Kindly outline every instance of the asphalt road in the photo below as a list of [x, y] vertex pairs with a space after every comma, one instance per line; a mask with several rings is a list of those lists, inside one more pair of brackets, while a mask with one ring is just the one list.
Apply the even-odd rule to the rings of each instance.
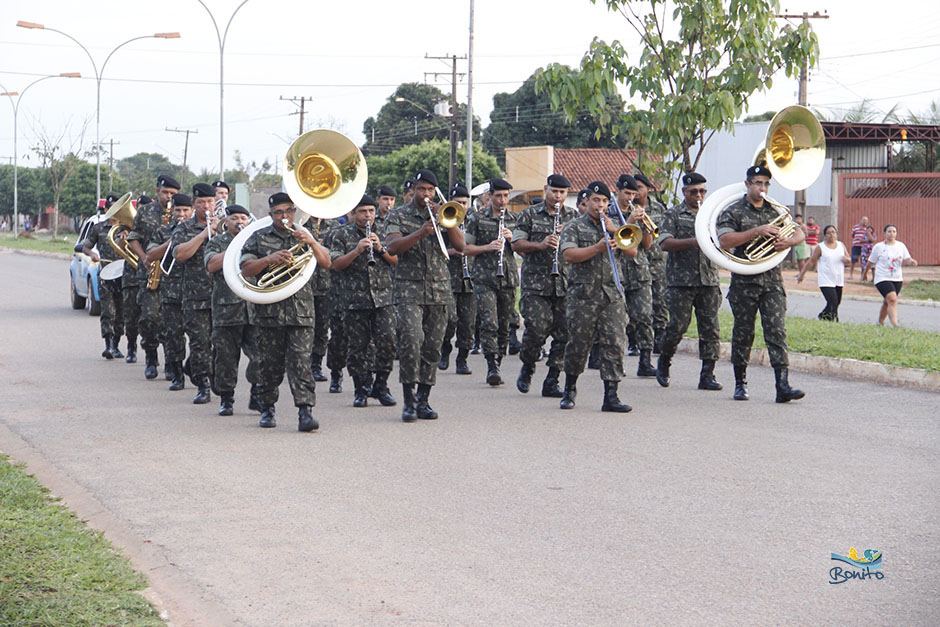
[[[940, 616], [940, 584], [934, 568], [940, 558], [940, 435], [935, 394], [801, 374], [790, 380], [807, 391], [807, 399], [786, 405], [773, 404], [772, 371], [751, 367], [751, 402], [732, 402], [730, 365], [719, 366], [724, 392], [696, 391], [697, 360], [678, 356], [670, 389], [629, 376], [620, 388], [635, 410], [626, 416], [600, 413], [601, 383], [593, 370], [581, 379], [576, 410], [561, 412], [555, 400], [519, 394], [511, 384], [495, 390], [483, 384], [484, 362], [475, 357], [470, 378], [443, 372], [430, 400], [443, 417], [436, 422], [400, 423], [398, 408], [352, 409], [349, 381], [343, 395], [320, 394], [316, 414], [322, 424], [319, 434], [299, 434], [289, 402], [280, 403], [278, 429], [261, 430], [241, 388], [233, 418], [215, 416], [216, 405], [192, 406], [193, 389], [170, 393], [164, 380], [145, 381], [142, 366], [101, 360], [97, 320], [68, 307], [68, 262], [0, 253], [0, 386], [0, 427], [8, 428], [5, 447], [34, 457], [93, 497], [132, 552], [144, 545], [166, 561], [147, 573], [223, 609], [226, 620], [198, 615], [200, 605], [170, 604], [171, 617], [178, 623], [270, 625], [393, 624], [737, 624], [746, 625], [843, 623], [936, 625]], [[851, 547], [883, 551], [882, 577], [830, 585], [831, 552], [846, 555]], [[504, 373], [514, 380], [518, 363], [509, 357]]]

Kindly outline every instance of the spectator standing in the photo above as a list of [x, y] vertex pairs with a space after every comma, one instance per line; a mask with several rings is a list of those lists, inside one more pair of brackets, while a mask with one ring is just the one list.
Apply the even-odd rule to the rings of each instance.
[[845, 246], [838, 239], [838, 232], [836, 226], [829, 225], [824, 228], [824, 243], [816, 247], [808, 263], [802, 268], [798, 277], [798, 283], [802, 282], [805, 274], [810, 266], [816, 265], [818, 269], [817, 274], [818, 285], [826, 301], [826, 306], [818, 316], [820, 320], [838, 321], [838, 308], [841, 302], [842, 292], [844, 285], [844, 265], [850, 262]]
[[[804, 241], [792, 247], [797, 264], [798, 271], [802, 274], [810, 254], [804, 239]], [[805, 239], [806, 233], [806, 229], [803, 220], [803, 216], [800, 214], [796, 214], [795, 219], [797, 227], [803, 231]]]
[[849, 279], [853, 278], [855, 264], [860, 261], [863, 246], [867, 238], [869, 220], [867, 216], [863, 216], [859, 224], [855, 225], [852, 230], [852, 238], [851, 261]]
[[917, 266], [917, 262], [910, 254], [905, 244], [897, 240], [897, 227], [892, 224], [887, 224], [884, 229], [885, 237], [884, 241], [878, 243], [873, 247], [869, 260], [874, 267], [874, 283], [884, 299], [879, 315], [878, 324], [882, 325], [887, 317], [895, 327], [899, 326], [898, 321], [897, 307], [898, 297], [903, 283], [902, 270], [903, 265]]
[[877, 241], [874, 229], [870, 224], [867, 228], [866, 238], [862, 246], [861, 260], [862, 276], [862, 282], [867, 281], [868, 271], [872, 269], [872, 277], [874, 277], [874, 272], [872, 264], [869, 263], [869, 257], [874, 246]]

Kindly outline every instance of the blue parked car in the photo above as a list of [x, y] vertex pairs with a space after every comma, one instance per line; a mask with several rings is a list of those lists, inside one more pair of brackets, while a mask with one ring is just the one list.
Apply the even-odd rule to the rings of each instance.
[[87, 309], [90, 316], [100, 316], [100, 305], [98, 275], [99, 264], [92, 261], [92, 258], [82, 252], [82, 244], [92, 226], [103, 220], [103, 215], [96, 214], [84, 221], [75, 244], [73, 257], [70, 266], [70, 288], [71, 304], [73, 309]]

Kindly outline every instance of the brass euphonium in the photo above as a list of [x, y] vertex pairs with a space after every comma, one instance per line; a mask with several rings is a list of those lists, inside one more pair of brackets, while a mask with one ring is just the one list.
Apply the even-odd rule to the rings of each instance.
[[131, 200], [132, 195], [129, 191], [116, 201], [104, 216], [105, 220], [115, 219], [117, 223], [112, 226], [108, 233], [108, 241], [117, 254], [135, 269], [137, 269], [139, 260], [137, 256], [128, 246], [125, 238], [118, 241], [116, 238], [120, 230], [130, 231], [133, 227], [136, 211]]

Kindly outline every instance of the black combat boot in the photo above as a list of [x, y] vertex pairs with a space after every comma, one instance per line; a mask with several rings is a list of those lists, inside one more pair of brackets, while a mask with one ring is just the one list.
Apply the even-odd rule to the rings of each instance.
[[788, 368], [774, 368], [776, 387], [776, 403], [784, 403], [793, 400], [798, 400], [803, 398], [805, 394], [802, 390], [791, 388], [788, 382]]
[[198, 390], [196, 395], [193, 400], [193, 404], [207, 404], [211, 399], [210, 385], [208, 377], [203, 377], [197, 381], [197, 386]]
[[669, 387], [670, 381], [670, 376], [671, 356], [667, 355], [661, 353], [658, 359], [656, 374], [656, 381], [663, 387]]
[[452, 346], [450, 342], [445, 341], [442, 345], [441, 350], [441, 354], [440, 359], [438, 363], [438, 370], [447, 370], [449, 367], [449, 363], [450, 355], [452, 351]]
[[109, 334], [103, 337], [105, 348], [100, 355], [107, 360], [111, 360], [115, 357], [112, 353], [112, 349], [113, 335]]
[[457, 356], [455, 362], [455, 373], [461, 375], [470, 375], [472, 372], [467, 363], [467, 359], [469, 351], [465, 349], [458, 349]]
[[657, 370], [651, 363], [651, 349], [643, 349], [639, 351], [639, 356], [637, 372], [637, 377], [653, 377], [657, 376]]
[[615, 412], [624, 413], [632, 411], [632, 407], [621, 402], [618, 397], [618, 382], [604, 380], [604, 398], [601, 410], [607, 412]]
[[663, 332], [655, 332], [654, 339], [653, 348], [652, 350], [653, 354], [661, 354], [661, 349], [663, 338]]
[[410, 384], [402, 383], [403, 393], [403, 401], [402, 422], [415, 422], [417, 419], [415, 405], [414, 384]]
[[499, 365], [497, 359], [497, 355], [493, 354], [485, 355], [488, 371], [487, 369], [486, 382], [492, 386], [497, 386], [502, 384], [503, 382], [500, 375]]
[[158, 374], [157, 368], [159, 364], [156, 349], [145, 349], [146, 360], [145, 373], [145, 378], [149, 380], [155, 379]]
[[221, 400], [218, 415], [223, 416], [233, 416], [234, 398], [234, 394], [231, 392], [220, 393]]
[[329, 388], [329, 393], [342, 393], [342, 384], [343, 376], [341, 370], [331, 370], [331, 376]]
[[137, 349], [136, 336], [132, 337], [128, 335], [127, 349], [127, 353], [125, 359], [126, 363], [137, 363]]
[[636, 356], [642, 354], [636, 343], [636, 334], [635, 330], [627, 332], [628, 346], [627, 356]]
[[358, 408], [366, 407], [369, 390], [368, 384], [369, 382], [369, 375], [355, 375], [353, 378], [355, 387], [354, 392], [354, 398], [353, 407]]
[[594, 343], [589, 354], [587, 366], [588, 369], [598, 370], [600, 369], [599, 348], [599, 344]]
[[176, 361], [167, 364], [168, 369], [172, 370], [173, 378], [168, 390], [175, 391], [185, 389], [185, 378], [183, 371], [182, 362]]
[[514, 355], [518, 354], [521, 350], [522, 345], [517, 336], [517, 329], [512, 329], [509, 336], [508, 353], [510, 355]]
[[303, 432], [309, 432], [317, 430], [319, 426], [318, 422], [312, 417], [311, 406], [307, 405], [299, 406], [298, 413], [298, 431]]
[[275, 410], [275, 405], [266, 406], [262, 405], [261, 408], [261, 416], [259, 422], [259, 427], [266, 428], [272, 428], [276, 427]]
[[715, 360], [703, 360], [699, 383], [697, 388], [703, 390], [718, 391], [724, 388], [716, 379], [714, 374]]
[[418, 418], [424, 420], [434, 420], [438, 418], [438, 413], [431, 408], [428, 401], [430, 392], [432, 386], [428, 384], [423, 384], [419, 383], [417, 386], [416, 401], [416, 413]]
[[559, 387], [559, 370], [554, 367], [549, 367], [547, 376], [543, 382], [541, 394], [543, 397], [556, 398], [563, 398], [563, 393]]
[[733, 395], [733, 399], [739, 401], [745, 401], [749, 400], [749, 395], [747, 389], [747, 384], [746, 375], [747, 365], [738, 365], [734, 364], [733, 368], [735, 380], [735, 387]]
[[374, 381], [372, 385], [370, 396], [377, 399], [384, 406], [393, 406], [398, 403], [391, 394], [387, 384], [389, 372], [376, 372]]
[[516, 382], [517, 389], [522, 393], [528, 393], [530, 389], [532, 377], [535, 370], [534, 364], [530, 364], [523, 362], [523, 364]]
[[566, 373], [564, 390], [560, 406], [561, 409], [570, 409], [574, 408], [577, 393], [576, 384], [579, 375], [571, 375]]
[[312, 354], [311, 359], [311, 367], [314, 381], [319, 382], [327, 381], [327, 377], [322, 373], [322, 363], [323, 355]]
[[111, 342], [111, 353], [113, 358], [118, 359], [124, 359], [124, 354], [120, 351], [119, 346], [120, 336], [113, 336]]
[[249, 402], [248, 409], [254, 411], [263, 411], [263, 408], [258, 399], [257, 396], [256, 386], [253, 383], [250, 389], [250, 398]]

